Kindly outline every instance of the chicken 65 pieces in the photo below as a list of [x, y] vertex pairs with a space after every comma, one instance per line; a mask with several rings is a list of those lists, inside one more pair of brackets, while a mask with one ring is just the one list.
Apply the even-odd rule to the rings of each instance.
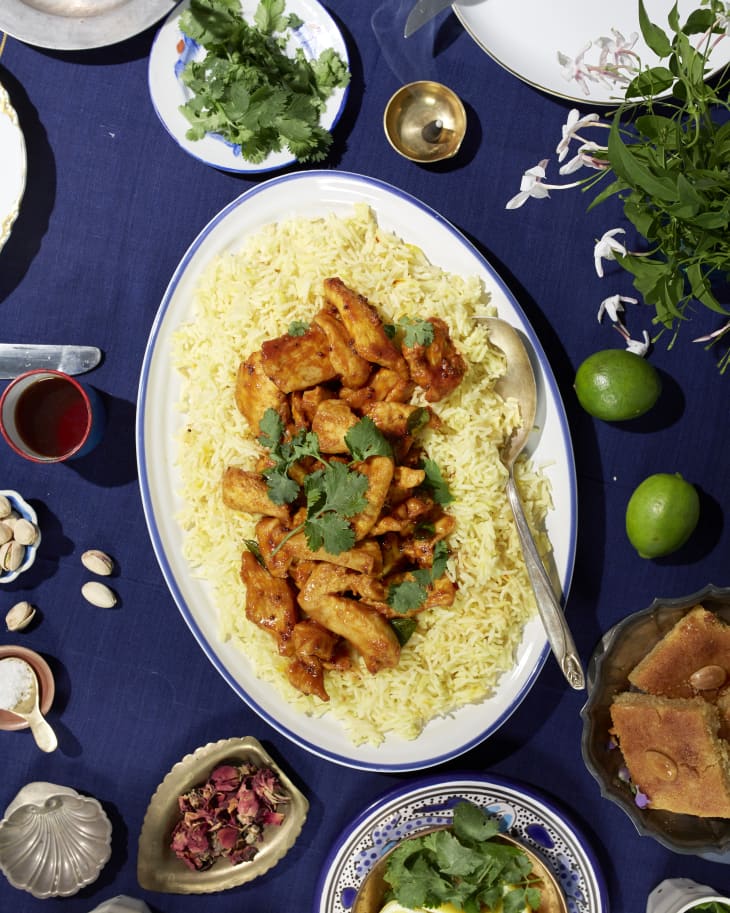
[[[309, 324], [296, 321], [285, 335], [267, 341], [240, 364], [235, 387], [235, 401], [263, 449], [254, 468], [227, 467], [222, 482], [223, 502], [231, 509], [261, 516], [241, 558], [246, 617], [271, 635], [280, 654], [288, 659], [287, 675], [294, 688], [327, 701], [325, 671], [353, 669], [353, 651], [359, 653], [369, 674], [398, 665], [401, 649], [416, 627], [416, 614], [434, 606], [451, 606], [456, 586], [445, 573], [448, 554], [446, 540], [456, 523], [444, 508], [452, 499], [440, 470], [418, 444], [417, 433], [428, 425], [437, 431], [442, 424], [430, 404], [441, 400], [459, 386], [467, 367], [452, 341], [444, 320], [403, 318], [396, 327], [384, 324], [370, 302], [335, 277], [324, 280], [324, 304]], [[411, 402], [418, 387], [427, 406]]]

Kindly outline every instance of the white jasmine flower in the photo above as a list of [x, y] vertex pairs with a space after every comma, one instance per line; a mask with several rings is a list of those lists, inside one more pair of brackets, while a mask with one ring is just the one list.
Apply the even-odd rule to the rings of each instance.
[[604, 314], [607, 314], [613, 323], [621, 323], [619, 313], [624, 312], [624, 302], [629, 303], [638, 304], [638, 299], [617, 294], [604, 299], [601, 303], [598, 313], [597, 318], [600, 323]]
[[617, 253], [622, 256], [626, 256], [627, 252], [626, 248], [615, 239], [615, 235], [620, 233], [624, 234], [625, 230], [620, 228], [616, 228], [606, 232], [596, 243], [594, 249], [594, 260], [596, 271], [599, 277], [604, 277], [602, 259], [615, 260]]
[[601, 47], [600, 66], [605, 67], [611, 61], [616, 67], [635, 67], [637, 56], [633, 49], [638, 39], [638, 33], [632, 32], [628, 39], [624, 37], [622, 33], [616, 29], [612, 28], [613, 38], [601, 37], [595, 42]]
[[707, 342], [721, 337], [730, 330], [730, 320], [713, 332], [696, 338], [692, 342]]
[[576, 182], [569, 184], [557, 185], [544, 183], [546, 172], [547, 159], [543, 159], [535, 166], [524, 172], [521, 181], [519, 192], [507, 202], [505, 209], [515, 209], [521, 207], [530, 197], [539, 198], [546, 198], [550, 196], [549, 190], [561, 190], [579, 186], [580, 182]]
[[567, 121], [562, 127], [562, 138], [555, 150], [558, 155], [558, 161], [563, 161], [568, 152], [570, 142], [575, 138], [579, 138], [577, 135], [582, 128], [598, 121], [599, 117], [598, 113], [589, 113], [581, 118], [578, 109], [570, 109]]
[[563, 175], [572, 173], [585, 166], [597, 170], [607, 170], [610, 166], [607, 161], [598, 158], [590, 153], [598, 151], [606, 151], [606, 147], [601, 146], [594, 142], [588, 142], [579, 147], [577, 154], [565, 164], [560, 167], [559, 173]]
[[569, 82], [574, 81], [578, 84], [585, 95], [590, 95], [589, 80], [593, 82], [597, 81], [591, 72], [589, 67], [585, 64], [583, 58], [592, 45], [592, 42], [588, 42], [575, 58], [571, 58], [559, 51], [558, 54], [558, 61], [562, 69], [562, 75], [565, 80]]
[[625, 326], [619, 322], [614, 324], [614, 328], [619, 331], [626, 341], [626, 350], [642, 357], [644, 357], [649, 349], [650, 341], [647, 330], [642, 331], [642, 340], [635, 340], [631, 338], [629, 333]]

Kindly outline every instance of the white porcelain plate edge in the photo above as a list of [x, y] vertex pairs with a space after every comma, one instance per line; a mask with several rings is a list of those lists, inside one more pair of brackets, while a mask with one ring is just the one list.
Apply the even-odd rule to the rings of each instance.
[[[605, 82], [588, 82], [589, 94], [584, 94], [578, 84], [563, 77], [563, 69], [558, 59], [558, 51], [573, 59], [592, 41], [594, 45], [586, 54], [585, 63], [597, 63], [600, 50], [594, 43], [601, 37], [612, 37], [612, 29], [616, 29], [627, 39], [634, 31], [639, 36], [634, 50], [646, 64], [654, 65], [658, 58], [644, 43], [639, 29], [637, 0], [615, 0], [611, 3], [587, 3], [582, 0], [555, 0], [548, 8], [542, 0], [463, 0], [454, 4], [454, 12], [466, 30], [482, 49], [504, 68], [527, 83], [552, 95], [577, 102], [589, 111], [593, 106], [617, 104], [616, 88]], [[661, 0], [644, 0], [650, 20], [667, 30], [667, 17], [671, 4]], [[724, 41], [711, 55], [712, 66], [715, 70], [730, 60], [730, 42]], [[691, 0], [679, 0], [678, 5], [681, 20], [698, 5]]]
[[60, 1], [40, 4], [25, 0], [2, 0], [0, 7], [0, 29], [12, 36], [33, 46], [61, 50], [82, 50], [112, 45], [140, 33], [155, 23], [175, 5], [176, 0], [120, 0], [86, 4], [86, 15], [79, 15], [79, 5]]
[[9, 237], [18, 214], [26, 184], [27, 158], [25, 140], [16, 112], [4, 87], [0, 83], [0, 176], [0, 251]]
[[258, 679], [240, 649], [230, 642], [220, 642], [214, 604], [208, 584], [194, 576], [182, 556], [183, 534], [177, 522], [176, 437], [184, 419], [172, 406], [178, 401], [180, 384], [170, 363], [171, 339], [177, 327], [188, 320], [197, 278], [205, 264], [224, 251], [240, 249], [244, 236], [276, 221], [299, 216], [314, 217], [330, 212], [349, 216], [355, 203], [367, 202], [376, 213], [380, 226], [419, 246], [437, 265], [462, 275], [479, 274], [501, 315], [521, 329], [533, 345], [541, 366], [540, 400], [545, 412], [543, 431], [532, 458], [548, 475], [556, 508], [549, 514], [547, 528], [554, 550], [555, 565], [567, 599], [574, 563], [576, 528], [576, 496], [575, 469], [567, 422], [555, 381], [540, 344], [516, 301], [490, 266], [458, 230], [418, 200], [379, 180], [343, 172], [309, 171], [275, 177], [245, 192], [214, 217], [190, 246], [171, 279], [155, 319], [143, 361], [139, 387], [136, 436], [140, 486], [150, 536], [165, 579], [184, 618], [206, 655], [238, 695], [277, 730], [312, 753], [344, 765], [364, 769], [402, 771], [427, 767], [458, 755], [479, 743], [507, 719], [529, 691], [549, 652], [544, 632], [537, 617], [526, 626], [514, 668], [504, 675], [494, 696], [478, 704], [465, 706], [448, 717], [433, 719], [417, 739], [410, 741], [392, 736], [379, 745], [353, 746], [340, 723], [328, 715], [313, 720], [288, 705], [272, 686]]
[[419, 830], [450, 821], [456, 804], [465, 800], [481, 806], [500, 819], [500, 829], [521, 841], [552, 871], [565, 896], [569, 913], [606, 913], [608, 907], [606, 886], [596, 859], [585, 838], [549, 798], [530, 787], [503, 778], [464, 773], [439, 775], [425, 778], [394, 788], [378, 799], [343, 829], [321, 870], [315, 894], [313, 913], [348, 913], [360, 884], [372, 866], [394, 843]]
[[[179, 28], [179, 18], [189, 5], [189, 0], [184, 0], [166, 19], [157, 34], [150, 53], [148, 71], [148, 85], [154, 109], [162, 124], [175, 142], [185, 151], [198, 160], [225, 171], [247, 174], [259, 174], [283, 168], [297, 161], [287, 148], [277, 153], [271, 153], [263, 162], [256, 164], [243, 159], [235, 147], [218, 137], [207, 135], [199, 140], [190, 140], [185, 136], [190, 124], [179, 108], [192, 95], [177, 77], [177, 66], [180, 56], [180, 43], [185, 39]], [[315, 0], [288, 0], [286, 10], [303, 20], [303, 25], [296, 30], [291, 40], [294, 46], [301, 47], [308, 59], [313, 59], [329, 48], [334, 49], [349, 66], [349, 58], [343, 36], [329, 13]], [[335, 90], [328, 100], [320, 124], [330, 131], [340, 118], [349, 91], [346, 87]], [[251, 21], [259, 0], [241, 0], [241, 7], [247, 21]]]

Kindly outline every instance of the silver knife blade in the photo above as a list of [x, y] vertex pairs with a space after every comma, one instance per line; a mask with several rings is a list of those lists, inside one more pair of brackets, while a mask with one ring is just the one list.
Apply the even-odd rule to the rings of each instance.
[[13, 378], [26, 371], [45, 368], [58, 370], [73, 375], [84, 373], [98, 365], [102, 356], [100, 349], [89, 346], [21, 344], [0, 344], [0, 380]]
[[407, 38], [442, 11], [451, 5], [452, 0], [418, 0], [410, 12], [405, 23], [404, 37]]

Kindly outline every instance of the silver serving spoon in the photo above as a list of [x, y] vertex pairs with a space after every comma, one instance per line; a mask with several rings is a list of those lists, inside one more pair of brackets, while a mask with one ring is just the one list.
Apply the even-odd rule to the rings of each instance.
[[499, 455], [509, 474], [506, 490], [513, 513], [528, 573], [534, 592], [538, 609], [550, 646], [567, 681], [576, 690], [584, 689], [585, 681], [582, 666], [561, 606], [541, 559], [525, 516], [513, 473], [514, 463], [522, 451], [533, 428], [536, 413], [537, 391], [534, 373], [526, 349], [516, 330], [507, 322], [498, 318], [479, 316], [474, 320], [487, 328], [491, 342], [505, 354], [507, 362], [506, 373], [495, 383], [495, 389], [504, 399], [513, 398], [519, 403], [522, 423], [505, 443]]
[[0, 664], [11, 662], [21, 662], [25, 664], [32, 675], [32, 681], [29, 694], [12, 707], [3, 708], [27, 721], [37, 745], [43, 752], [51, 752], [55, 750], [58, 744], [56, 735], [49, 723], [45, 719], [39, 707], [39, 685], [35, 671], [31, 665], [19, 657], [9, 657], [0, 660]]

